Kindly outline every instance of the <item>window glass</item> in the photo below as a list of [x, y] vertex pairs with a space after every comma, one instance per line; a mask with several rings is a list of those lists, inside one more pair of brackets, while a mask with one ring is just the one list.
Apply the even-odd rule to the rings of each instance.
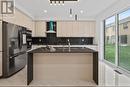
[[114, 48], [116, 48], [115, 43], [116, 42], [115, 33], [116, 29], [115, 31], [115, 16], [113, 16], [105, 20], [105, 60], [106, 60], [112, 63], [115, 63], [115, 53], [116, 49]]
[[118, 18], [119, 22], [119, 26], [118, 24], [119, 28], [119, 66], [128, 70], [130, 70], [130, 9], [128, 10], [123, 12], [119, 14], [119, 20]]

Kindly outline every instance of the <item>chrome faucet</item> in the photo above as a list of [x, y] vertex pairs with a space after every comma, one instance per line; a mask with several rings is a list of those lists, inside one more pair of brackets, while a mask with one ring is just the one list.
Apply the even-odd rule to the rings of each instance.
[[71, 43], [70, 45], [70, 40], [69, 39], [67, 40], [68, 42], [69, 53], [71, 51], [70, 47]]

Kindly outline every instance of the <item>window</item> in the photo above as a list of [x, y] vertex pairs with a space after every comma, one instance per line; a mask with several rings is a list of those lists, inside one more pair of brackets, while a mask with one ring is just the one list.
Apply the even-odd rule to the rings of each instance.
[[119, 28], [119, 46], [118, 44], [119, 48], [119, 59], [118, 57], [119, 61], [119, 64], [117, 64], [121, 67], [130, 71], [130, 52], [129, 54], [130, 50], [130, 28], [127, 26], [130, 25], [130, 9], [128, 10], [127, 10], [119, 14], [118, 13], [119, 19], [118, 18], [119, 24], [118, 23]]
[[116, 42], [115, 35], [115, 16], [113, 16], [105, 20], [105, 59], [110, 62], [113, 63], [115, 63], [115, 40]]
[[[117, 65], [117, 66], [127, 70], [130, 71], [130, 26], [129, 28], [130, 24], [130, 9], [127, 10], [118, 14], [116, 14], [116, 15], [106, 19], [104, 25], [105, 25], [104, 30], [105, 35], [104, 33], [105, 40], [104, 43], [104, 51], [105, 55], [104, 57], [106, 58], [103, 58], [107, 61]], [[115, 23], [115, 21], [118, 21], [118, 24]], [[115, 37], [118, 36], [118, 38]], [[118, 56], [115, 55], [118, 54]], [[116, 30], [117, 27], [117, 32]], [[118, 47], [117, 49], [115, 48]], [[116, 42], [117, 41], [119, 42]]]
[[127, 44], [127, 35], [121, 35], [120, 38], [120, 42], [119, 40], [120, 44], [124, 45], [122, 44]]
[[123, 24], [123, 29], [128, 29], [128, 22], [124, 23]]

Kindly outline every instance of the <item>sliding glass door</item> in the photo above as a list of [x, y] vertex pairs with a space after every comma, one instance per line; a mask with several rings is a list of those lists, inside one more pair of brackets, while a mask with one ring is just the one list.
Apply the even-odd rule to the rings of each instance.
[[128, 10], [123, 12], [119, 14], [119, 20], [118, 18], [119, 22], [119, 26], [118, 24], [119, 28], [119, 46], [118, 44], [119, 48], [119, 66], [126, 69], [130, 71], [130, 9]]
[[[116, 15], [106, 19], [104, 23], [105, 27], [104, 26], [105, 35], [104, 33], [105, 41], [104, 47], [105, 51], [104, 49], [105, 54], [105, 58], [104, 58], [105, 60], [114, 64], [117, 66], [129, 71], [130, 71], [130, 9], [127, 10], [122, 12], [118, 14], [116, 14]], [[118, 36], [118, 38], [115, 37]]]
[[105, 29], [105, 59], [110, 62], [113, 63], [115, 63], [115, 57], [116, 45], [115, 44], [116, 40], [116, 36], [114, 35], [116, 35], [115, 31], [116, 33], [115, 24], [115, 16], [113, 16], [105, 20], [105, 27], [104, 25]]

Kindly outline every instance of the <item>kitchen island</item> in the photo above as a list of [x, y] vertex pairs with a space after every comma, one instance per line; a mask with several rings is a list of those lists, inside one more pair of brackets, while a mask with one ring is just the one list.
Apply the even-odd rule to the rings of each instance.
[[71, 46], [70, 51], [68, 47], [53, 47], [56, 49], [52, 51], [48, 49], [45, 47], [39, 47], [39, 48], [28, 51], [28, 55], [27, 72], [27, 84], [29, 85], [34, 79], [37, 80], [60, 80], [58, 81], [65, 80], [70, 80], [68, 79], [75, 80], [80, 79], [88, 81], [92, 81], [93, 80], [98, 86], [98, 52], [94, 50], [84, 47], [72, 47]]

